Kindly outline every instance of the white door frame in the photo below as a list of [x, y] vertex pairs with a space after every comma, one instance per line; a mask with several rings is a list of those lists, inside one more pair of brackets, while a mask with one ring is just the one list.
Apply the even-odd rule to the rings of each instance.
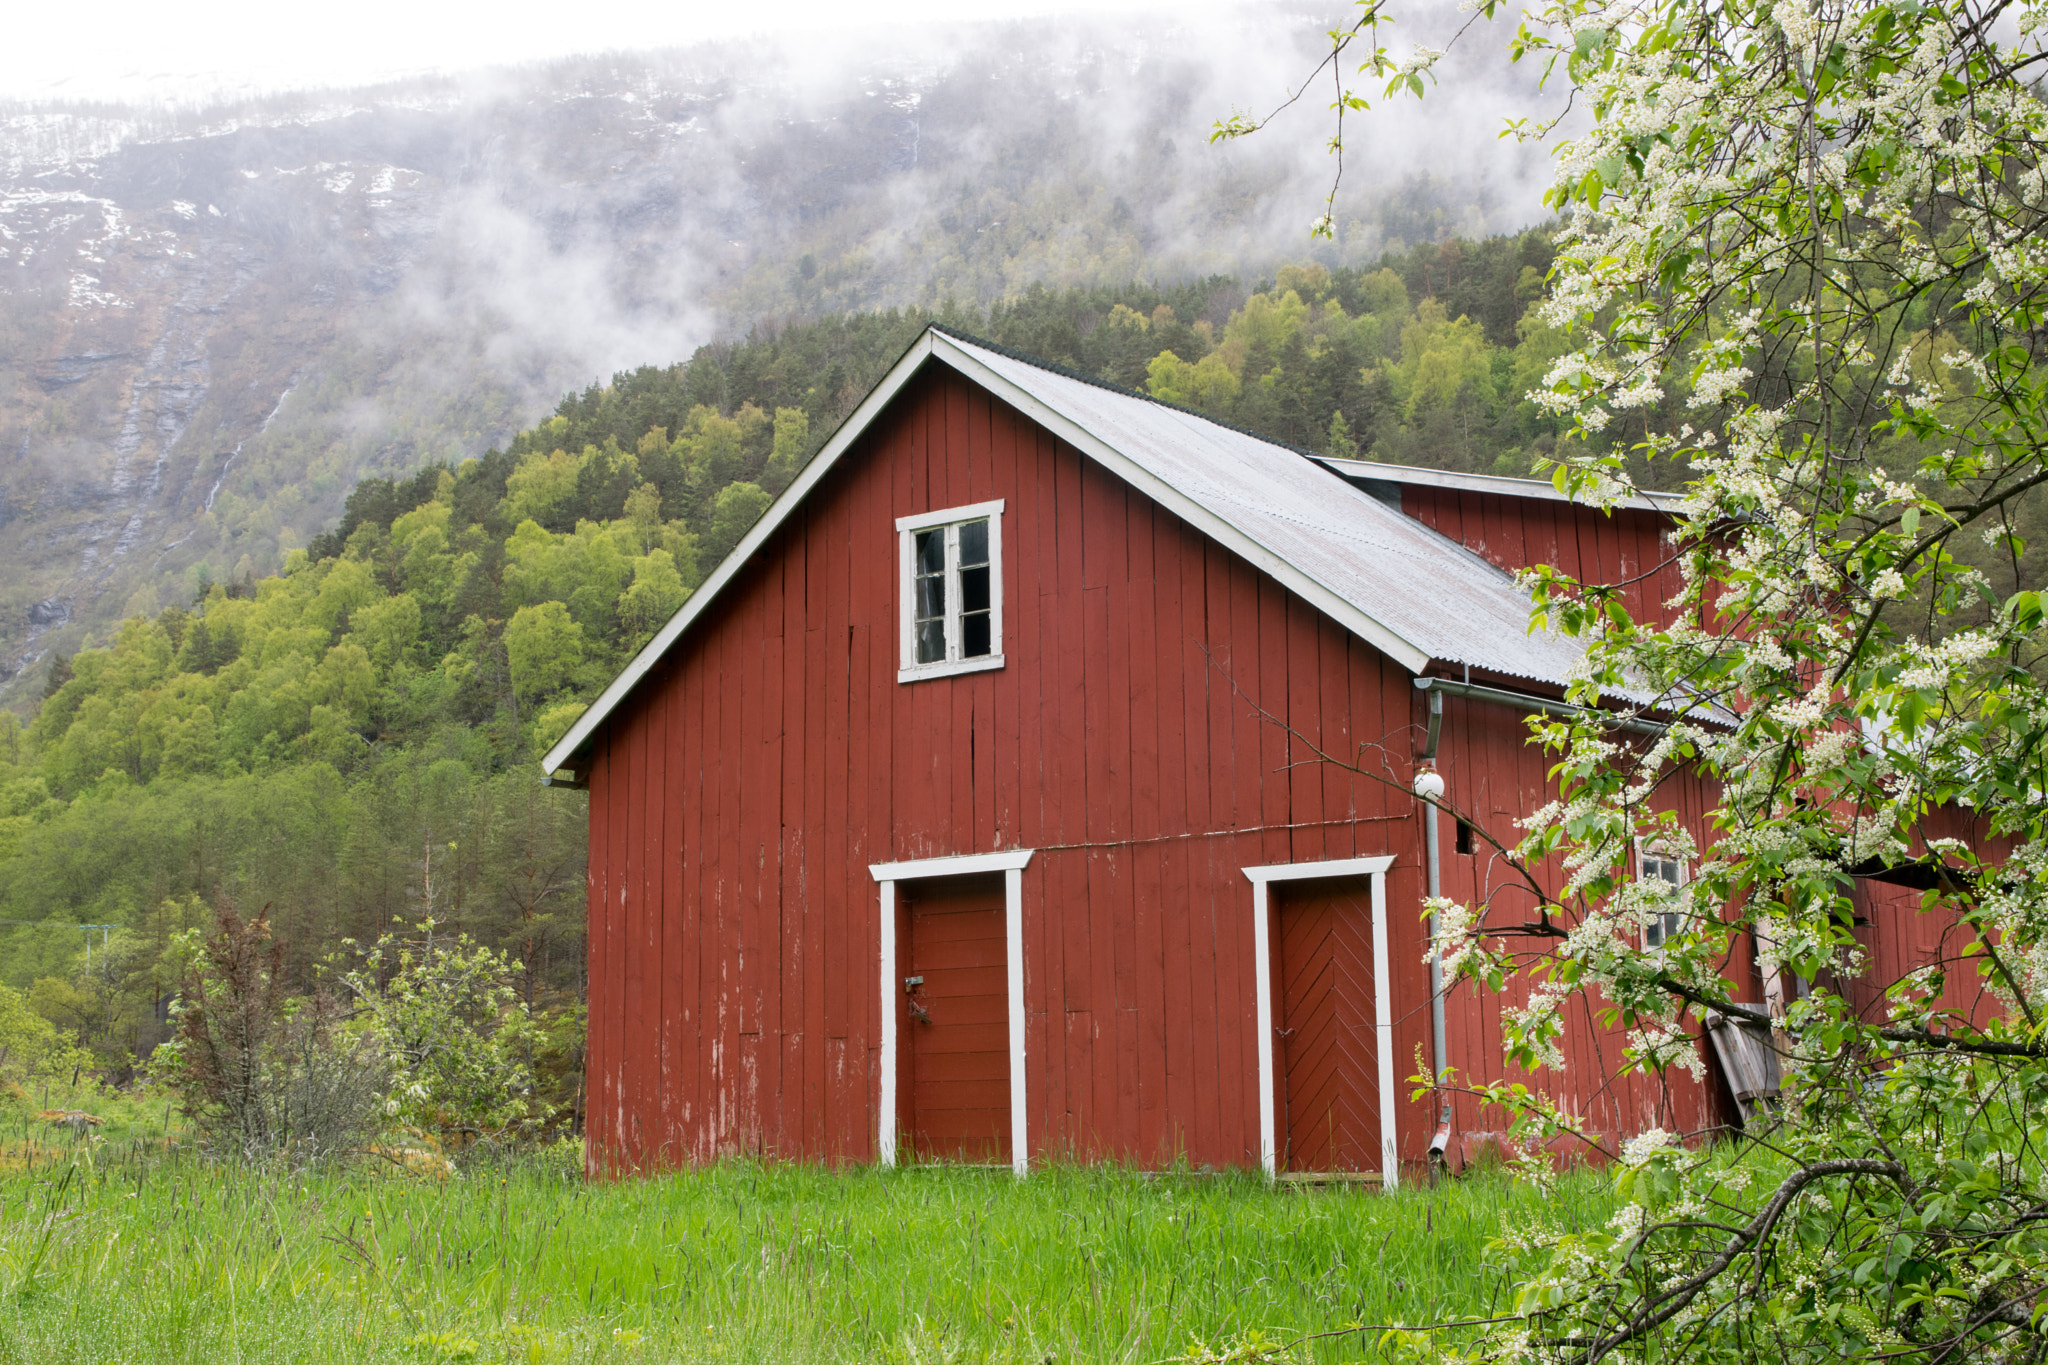
[[1036, 850], [1022, 849], [1000, 853], [947, 857], [869, 865], [880, 891], [879, 974], [881, 1014], [881, 1088], [877, 1151], [880, 1164], [889, 1168], [898, 1164], [897, 1140], [898, 974], [898, 947], [896, 939], [896, 885], [898, 881], [1004, 872], [1012, 1165], [1017, 1176], [1025, 1175], [1029, 1166], [1023, 977], [1022, 874]]
[[1274, 1006], [1272, 995], [1272, 925], [1270, 883], [1280, 881], [1357, 876], [1370, 877], [1378, 1080], [1382, 1159], [1382, 1189], [1395, 1189], [1399, 1178], [1388, 943], [1385, 896], [1385, 873], [1395, 860], [1389, 855], [1375, 857], [1246, 867], [1241, 870], [1252, 883], [1255, 960], [1259, 1117], [1262, 1167], [1270, 1179], [1277, 1175], [1277, 1141], [1275, 1103]]

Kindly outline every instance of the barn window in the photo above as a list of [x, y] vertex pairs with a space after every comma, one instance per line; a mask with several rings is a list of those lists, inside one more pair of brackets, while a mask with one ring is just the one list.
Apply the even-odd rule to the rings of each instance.
[[898, 519], [902, 634], [899, 682], [1002, 667], [1001, 501], [949, 509]]
[[1661, 951], [1667, 941], [1679, 932], [1683, 916], [1677, 901], [1677, 892], [1685, 883], [1684, 864], [1675, 854], [1650, 846], [1638, 846], [1640, 876], [1646, 881], [1661, 885], [1671, 899], [1673, 908], [1652, 916], [1643, 931], [1643, 946], [1648, 950]]

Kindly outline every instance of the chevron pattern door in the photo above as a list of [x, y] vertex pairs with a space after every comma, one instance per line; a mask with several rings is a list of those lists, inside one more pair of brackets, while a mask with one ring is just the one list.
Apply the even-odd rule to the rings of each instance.
[[1370, 884], [1366, 878], [1287, 883], [1280, 888], [1276, 918], [1279, 1054], [1282, 1063], [1279, 1168], [1295, 1172], [1372, 1172], [1380, 1169], [1378, 1108], [1374, 1097], [1375, 1057]]

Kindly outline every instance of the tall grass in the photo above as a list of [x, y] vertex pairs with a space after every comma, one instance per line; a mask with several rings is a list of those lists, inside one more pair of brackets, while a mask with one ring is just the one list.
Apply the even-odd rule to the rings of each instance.
[[[1350, 1323], [1420, 1322], [1485, 1309], [1506, 1296], [1483, 1254], [1486, 1241], [1507, 1225], [1605, 1218], [1604, 1180], [1571, 1176], [1548, 1190], [1481, 1176], [1403, 1193], [1276, 1191], [1254, 1176], [1175, 1173], [1151, 1177], [1108, 1167], [1045, 1169], [1020, 1182], [1001, 1172], [938, 1168], [846, 1171], [734, 1162], [682, 1175], [586, 1185], [564, 1161], [526, 1161], [435, 1180], [368, 1170], [289, 1175], [145, 1154], [137, 1144], [118, 1157], [104, 1146], [0, 1173], [0, 1359], [28, 1361], [879, 1361], [1152, 1362], [1337, 1330]], [[1293, 1360], [1359, 1359], [1356, 1335], [1301, 1344]]]

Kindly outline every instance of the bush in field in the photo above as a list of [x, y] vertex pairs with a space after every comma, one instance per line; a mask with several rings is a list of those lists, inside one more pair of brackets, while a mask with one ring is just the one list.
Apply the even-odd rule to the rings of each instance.
[[[209, 934], [191, 930], [173, 941], [183, 972], [174, 1039], [156, 1051], [151, 1071], [175, 1093], [210, 1149], [223, 1154], [319, 1157], [361, 1148], [387, 1130], [404, 1129], [443, 1140], [524, 1139], [537, 1135], [551, 1108], [536, 1097], [535, 1056], [548, 1042], [515, 987], [522, 965], [463, 936], [438, 935], [432, 918], [405, 932], [386, 933], [366, 949], [348, 940], [349, 958], [328, 964], [323, 987], [309, 995], [290, 994], [284, 977], [284, 945], [271, 937], [268, 910], [246, 921], [224, 903]], [[6, 1004], [0, 999], [0, 1048], [5, 1046]]]
[[375, 1136], [390, 1072], [377, 1034], [351, 1026], [342, 1004], [325, 991], [309, 997], [288, 997], [282, 975], [283, 945], [272, 939], [267, 910], [245, 921], [226, 903], [216, 909], [212, 933], [187, 932], [175, 944], [183, 963], [181, 994], [175, 1010], [178, 1033], [153, 1056], [153, 1071], [175, 1094], [211, 1150], [253, 1158], [281, 1153], [316, 1158], [357, 1147]]
[[90, 1053], [77, 1045], [75, 1036], [37, 1013], [20, 992], [0, 985], [0, 1087], [26, 1086], [47, 1079], [70, 1080], [92, 1061]]
[[542, 1030], [516, 988], [523, 965], [465, 936], [437, 935], [435, 921], [429, 917], [405, 933], [386, 933], [367, 949], [347, 941], [355, 962], [335, 977], [355, 1005], [359, 1025], [376, 1040], [392, 1071], [383, 1111], [388, 1119], [425, 1133], [458, 1141], [524, 1139], [536, 1135], [548, 1116], [548, 1108], [537, 1096], [534, 1057], [544, 1044]]

